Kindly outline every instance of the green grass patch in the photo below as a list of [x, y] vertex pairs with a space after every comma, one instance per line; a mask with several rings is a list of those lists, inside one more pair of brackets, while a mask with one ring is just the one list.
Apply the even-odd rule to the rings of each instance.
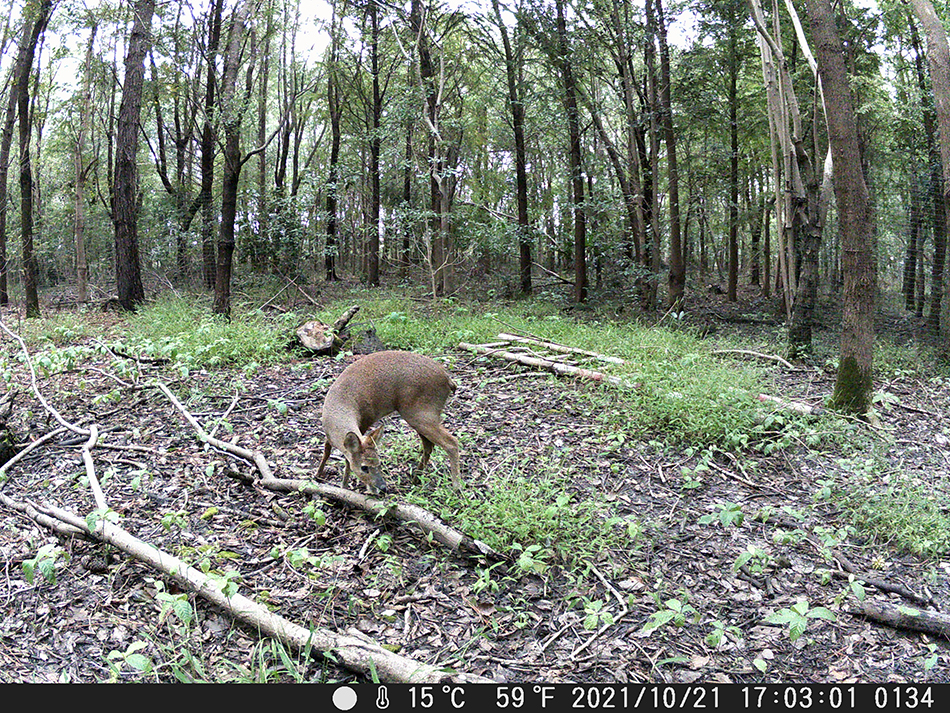
[[246, 368], [251, 366], [276, 363], [288, 357], [287, 347], [292, 341], [294, 329], [301, 320], [296, 314], [285, 314], [275, 319], [255, 309], [235, 305], [230, 322], [211, 313], [209, 299], [162, 297], [142, 307], [128, 318], [127, 348], [135, 353], [155, 358], [168, 358], [189, 368], [210, 367], [229, 367]]
[[857, 529], [872, 541], [886, 545], [897, 550], [927, 557], [944, 557], [950, 548], [950, 520], [946, 508], [946, 494], [937, 492], [933, 487], [904, 474], [890, 477], [888, 486], [884, 488], [863, 484], [849, 483], [847, 488], [835, 490], [835, 498], [841, 505]]
[[422, 474], [420, 483], [408, 493], [408, 499], [433, 511], [465, 533], [486, 543], [496, 550], [513, 554], [521, 571], [540, 574], [551, 564], [577, 565], [586, 560], [599, 562], [611, 549], [629, 552], [642, 531], [637, 522], [612, 516], [613, 507], [595, 494], [580, 496], [570, 491], [564, 474], [568, 467], [552, 463], [534, 463], [540, 473], [536, 476], [515, 471], [498, 478], [484, 494], [459, 494], [450, 486], [445, 464]]
[[[756, 420], [762, 408], [754, 396], [766, 389], [760, 365], [710, 355], [710, 344], [683, 327], [647, 327], [634, 323], [610, 321], [586, 314], [582, 319], [561, 315], [551, 303], [528, 299], [505, 306], [455, 303], [451, 300], [421, 302], [386, 295], [359, 299], [361, 310], [354, 319], [366, 327], [373, 327], [383, 342], [392, 347], [436, 354], [454, 353], [457, 359], [490, 359], [458, 352], [458, 342], [493, 342], [500, 331], [518, 333], [625, 359], [626, 365], [590, 365], [639, 385], [636, 389], [619, 389], [613, 386], [593, 387], [586, 392], [599, 408], [606, 426], [637, 434], [654, 433], [675, 443], [690, 443], [702, 447], [714, 444], [731, 449], [746, 447], [752, 440], [771, 437], [767, 429], [757, 428]], [[354, 300], [350, 299], [329, 305], [316, 316], [332, 323]]]

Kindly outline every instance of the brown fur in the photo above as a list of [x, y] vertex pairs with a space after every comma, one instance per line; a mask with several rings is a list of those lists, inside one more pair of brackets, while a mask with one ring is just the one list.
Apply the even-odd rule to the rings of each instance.
[[322, 423], [327, 439], [317, 476], [321, 478], [332, 448], [340, 449], [346, 460], [343, 487], [347, 486], [351, 471], [372, 491], [386, 492], [387, 486], [381, 474], [376, 446], [383, 427], [368, 432], [371, 426], [386, 415], [396, 411], [419, 434], [424, 448], [419, 468], [426, 468], [434, 444], [445, 450], [450, 461], [452, 482], [460, 490], [458, 441], [441, 423], [443, 407], [457, 386], [442, 366], [428, 357], [406, 351], [384, 351], [366, 355], [346, 368], [326, 393], [322, 413]]

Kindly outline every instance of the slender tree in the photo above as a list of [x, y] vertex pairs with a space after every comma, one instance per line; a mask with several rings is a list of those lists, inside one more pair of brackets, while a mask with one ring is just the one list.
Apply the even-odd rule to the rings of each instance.
[[20, 149], [19, 185], [20, 189], [23, 278], [26, 318], [40, 317], [36, 280], [37, 271], [33, 241], [33, 204], [34, 186], [30, 150], [32, 129], [29, 81], [36, 46], [47, 25], [52, 9], [52, 1], [43, 0], [37, 4], [31, 3], [27, 6], [23, 31], [15, 72], [15, 86], [11, 90], [16, 92]]
[[74, 234], [76, 269], [77, 297], [79, 302], [84, 303], [88, 298], [88, 281], [89, 271], [86, 252], [85, 236], [86, 226], [85, 206], [86, 202], [85, 192], [89, 166], [84, 163], [85, 146], [89, 129], [92, 104], [92, 66], [94, 46], [99, 23], [93, 21], [88, 40], [84, 68], [81, 114], [75, 144], [74, 166], [75, 170], [74, 221]]
[[380, 286], [380, 218], [381, 214], [380, 177], [380, 156], [382, 145], [381, 124], [383, 108], [383, 100], [380, 81], [379, 50], [379, 9], [377, 0], [369, 0], [367, 7], [370, 23], [370, 51], [372, 94], [371, 109], [370, 161], [369, 176], [371, 189], [368, 228], [367, 261], [367, 283], [371, 286]]
[[[950, 45], [945, 27], [935, 11], [931, 0], [910, 0], [910, 4], [926, 36], [931, 83], [934, 99], [939, 139], [939, 150], [943, 171], [943, 200], [937, 211], [942, 207], [944, 221], [950, 221], [950, 210], [946, 207], [950, 196]], [[941, 226], [939, 230], [935, 229], [934, 258], [931, 287], [931, 304], [928, 316], [928, 325], [933, 333], [939, 333], [940, 313], [943, 291], [943, 276], [948, 229]]]
[[556, 26], [564, 102], [567, 117], [569, 140], [569, 158], [572, 192], [572, 207], [574, 230], [574, 244], [573, 251], [574, 277], [573, 300], [579, 303], [587, 299], [586, 236], [586, 222], [585, 183], [581, 145], [581, 134], [577, 101], [577, 90], [564, 10], [564, 0], [555, 0], [556, 18]]
[[525, 105], [521, 95], [523, 91], [519, 58], [513, 49], [506, 24], [501, 15], [499, 0], [492, 0], [492, 6], [503, 44], [508, 94], [508, 106], [512, 119], [512, 128], [515, 145], [516, 199], [517, 207], [520, 287], [523, 294], [530, 294], [532, 290], [532, 246], [531, 229], [528, 208], [527, 154], [525, 139]]
[[324, 277], [327, 282], [340, 280], [335, 270], [339, 250], [338, 225], [338, 209], [340, 149], [342, 138], [341, 119], [342, 105], [340, 89], [338, 61], [339, 55], [339, 19], [337, 13], [337, 0], [332, 3], [330, 59], [327, 71], [327, 98], [331, 132], [329, 167], [326, 185], [326, 216], [324, 262]]
[[113, 202], [113, 220], [115, 235], [116, 280], [119, 305], [126, 310], [134, 310], [144, 299], [144, 290], [141, 278], [138, 238], [139, 192], [137, 161], [139, 122], [144, 82], [145, 60], [151, 41], [151, 24], [156, 0], [137, 0], [133, 8], [133, 22], [128, 44], [122, 95], [117, 123]]
[[670, 62], [666, 24], [661, 0], [653, 0], [656, 4], [658, 37], [659, 43], [661, 72], [659, 98], [660, 121], [662, 126], [667, 152], [668, 182], [670, 221], [670, 232], [668, 294], [669, 307], [679, 308], [682, 304], [685, 292], [686, 269], [681, 231], [679, 189], [679, 174], [676, 149], [676, 133], [674, 129], [672, 111]]
[[[218, 233], [215, 284], [214, 313], [230, 319], [231, 305], [231, 278], [235, 238], [235, 223], [237, 211], [238, 187], [242, 167], [247, 159], [241, 154], [241, 127], [244, 114], [253, 90], [254, 47], [248, 48], [248, 41], [254, 39], [247, 26], [253, 0], [240, 0], [233, 11], [221, 78], [220, 104], [221, 108], [221, 123], [225, 139], [220, 224]], [[250, 59], [246, 75], [246, 85], [243, 95], [238, 86], [240, 68], [249, 55]]]

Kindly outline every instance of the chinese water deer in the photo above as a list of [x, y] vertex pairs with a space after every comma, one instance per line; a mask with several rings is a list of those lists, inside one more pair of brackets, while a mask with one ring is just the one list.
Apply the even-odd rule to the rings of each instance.
[[441, 423], [444, 404], [457, 387], [446, 371], [439, 363], [422, 355], [401, 351], [384, 351], [366, 355], [347, 367], [328, 390], [323, 404], [322, 425], [327, 438], [317, 476], [321, 478], [333, 447], [342, 452], [346, 460], [343, 484], [346, 488], [351, 471], [373, 492], [386, 493], [387, 485], [381, 473], [376, 447], [383, 427], [368, 431], [373, 424], [390, 413], [397, 412], [420, 436], [423, 449], [420, 470], [427, 466], [434, 443], [439, 445], [449, 456], [453, 486], [461, 490], [458, 441]]

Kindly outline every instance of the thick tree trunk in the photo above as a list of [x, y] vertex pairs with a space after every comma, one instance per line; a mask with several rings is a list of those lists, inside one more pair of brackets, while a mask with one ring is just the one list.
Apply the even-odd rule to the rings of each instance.
[[221, 109], [221, 121], [225, 136], [221, 218], [218, 236], [213, 312], [230, 320], [231, 312], [231, 278], [235, 245], [235, 223], [237, 211], [237, 197], [240, 175], [243, 163], [241, 151], [241, 129], [244, 107], [248, 105], [253, 88], [253, 65], [256, 53], [253, 44], [247, 51], [251, 64], [247, 71], [246, 91], [241, 97], [237, 86], [239, 69], [245, 56], [245, 44], [248, 34], [247, 25], [251, 7], [251, 0], [243, 0], [234, 8], [222, 74], [220, 99]]
[[840, 36], [829, 0], [808, 0], [807, 5], [815, 43], [821, 85], [824, 93], [829, 140], [834, 160], [834, 184], [842, 242], [842, 271], [844, 275], [843, 321], [838, 375], [832, 402], [835, 407], [853, 413], [866, 413], [871, 405], [873, 383], [874, 301], [876, 285], [876, 270], [873, 229], [869, 199], [862, 169], [856, 120]]
[[156, 0], [138, 0], [133, 9], [134, 16], [125, 64], [125, 75], [117, 124], [116, 143], [116, 159], [113, 198], [113, 219], [115, 231], [116, 265], [116, 280], [119, 305], [126, 310], [134, 310], [144, 299], [144, 290], [141, 279], [138, 240], [139, 193], [137, 159], [139, 123], [142, 101], [146, 57], [151, 41], [151, 24]]

